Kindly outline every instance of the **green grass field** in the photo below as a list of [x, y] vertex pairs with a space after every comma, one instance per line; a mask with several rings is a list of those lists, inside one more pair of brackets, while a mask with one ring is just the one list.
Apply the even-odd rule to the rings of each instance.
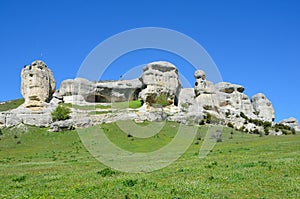
[[[182, 157], [168, 167], [149, 173], [130, 174], [112, 170], [97, 161], [84, 147], [76, 131], [60, 132], [49, 132], [45, 129], [40, 129], [28, 126], [27, 130], [5, 129], [1, 131], [0, 150], [0, 198], [300, 198], [300, 135], [276, 136], [263, 136], [240, 133], [229, 128], [224, 128], [222, 134], [222, 142], [218, 142], [205, 159], [198, 159], [198, 153], [205, 135], [206, 127], [199, 128], [194, 142]], [[122, 148], [135, 152], [154, 151], [168, 143], [174, 138], [178, 124], [169, 121], [159, 134], [147, 139], [129, 137], [119, 129], [115, 123], [102, 125], [102, 128], [109, 139]], [[201, 137], [200, 142], [196, 137]]]

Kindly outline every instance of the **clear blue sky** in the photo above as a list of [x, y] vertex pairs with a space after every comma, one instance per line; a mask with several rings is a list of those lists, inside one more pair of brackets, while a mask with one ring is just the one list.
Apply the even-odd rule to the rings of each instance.
[[[115, 34], [129, 29], [149, 26], [169, 28], [183, 33], [193, 38], [203, 46], [214, 60], [221, 73], [223, 80], [244, 85], [249, 96], [263, 91], [272, 102], [276, 112], [276, 121], [292, 116], [300, 119], [299, 88], [300, 60], [300, 1], [237, 0], [177, 1], [112, 1], [60, 1], [56, 0], [46, 1], [25, 1], [1, 0], [0, 5], [0, 62], [1, 66], [0, 81], [0, 102], [21, 97], [20, 90], [20, 72], [23, 66], [29, 64], [34, 60], [41, 59], [51, 68], [57, 81], [58, 87], [61, 81], [68, 78], [74, 78], [81, 64], [90, 51], [102, 41]], [[146, 53], [140, 53], [119, 63], [122, 67], [107, 74], [107, 78], [117, 79], [121, 73], [126, 71], [126, 67], [139, 65], [159, 59], [172, 60], [167, 53]], [[195, 82], [191, 73], [189, 81]], [[179, 71], [184, 69], [184, 64], [179, 67]], [[181, 64], [185, 61], [177, 61]]]

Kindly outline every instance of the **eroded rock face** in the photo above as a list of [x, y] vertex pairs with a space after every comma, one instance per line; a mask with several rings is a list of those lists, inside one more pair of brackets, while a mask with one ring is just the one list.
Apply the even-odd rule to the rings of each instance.
[[218, 95], [219, 107], [225, 109], [230, 112], [238, 113], [242, 112], [247, 115], [251, 117], [253, 117], [253, 108], [251, 102], [249, 98], [246, 94], [243, 93], [245, 89], [244, 88], [243, 86], [226, 82], [220, 82], [215, 85]]
[[142, 88], [142, 82], [138, 79], [129, 80], [109, 81], [92, 82], [88, 80], [81, 78], [77, 78], [73, 80], [71, 79], [63, 81], [60, 86], [59, 93], [63, 98], [63, 101], [67, 103], [82, 104], [88, 102], [92, 103], [96, 102], [99, 103], [128, 101], [129, 100], [135, 100], [138, 98], [138, 94]]
[[47, 66], [43, 61], [33, 61], [30, 65], [23, 67], [21, 74], [21, 92], [25, 100], [24, 104], [26, 108], [36, 111], [42, 110], [46, 103], [50, 99], [52, 95], [55, 91], [56, 83], [51, 70]]
[[211, 94], [215, 93], [215, 88], [213, 83], [209, 81], [206, 80], [206, 75], [204, 71], [200, 70], [196, 70], [194, 74], [195, 79], [196, 79], [194, 87], [195, 97], [197, 97], [202, 94]]
[[180, 91], [181, 86], [179, 81], [178, 72], [177, 68], [173, 64], [166, 62], [154, 62], [149, 64], [144, 68], [143, 73], [141, 79], [144, 89], [139, 94], [140, 98], [147, 104], [148, 104], [161, 94], [165, 94], [172, 105], [177, 105], [177, 98]]
[[283, 124], [295, 129], [296, 131], [300, 131], [300, 127], [297, 119], [292, 117], [291, 118], [285, 119], [281, 121], [280, 120], [280, 124]]
[[267, 98], [264, 94], [260, 93], [258, 93], [252, 97], [251, 102], [253, 106], [254, 110], [255, 111], [257, 116], [261, 119], [268, 121], [274, 121], [275, 117], [274, 113], [274, 109], [271, 102]]

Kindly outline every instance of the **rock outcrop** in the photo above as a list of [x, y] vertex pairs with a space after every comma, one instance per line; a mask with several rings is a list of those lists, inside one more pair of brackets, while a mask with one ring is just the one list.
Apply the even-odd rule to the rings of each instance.
[[47, 103], [52, 96], [55, 91], [56, 84], [52, 72], [43, 61], [38, 60], [33, 62], [29, 65], [24, 67], [21, 73], [21, 92], [25, 100], [25, 107], [30, 109], [36, 111], [42, 110], [44, 108], [46, 101]]
[[285, 119], [279, 122], [279, 123], [290, 127], [295, 129], [295, 131], [300, 131], [300, 127], [297, 119], [292, 117], [291, 118]]
[[62, 96], [63, 101], [67, 103], [79, 104], [90, 103], [103, 103], [118, 102], [132, 100], [136, 100], [138, 97], [138, 95], [142, 88], [142, 82], [138, 79], [129, 80], [109, 81], [92, 82], [88, 80], [81, 78], [77, 78], [73, 80], [72, 79], [66, 80], [61, 83], [59, 91], [59, 95]]
[[220, 82], [215, 85], [217, 91], [218, 99], [218, 106], [220, 110], [223, 114], [229, 113], [240, 114], [240, 112], [242, 112], [248, 116], [250, 117], [254, 117], [253, 112], [253, 108], [250, 101], [249, 97], [245, 94], [243, 93], [245, 89], [244, 88], [243, 86], [226, 82]]
[[64, 102], [76, 104], [93, 103], [95, 102], [100, 103], [120, 102], [124, 101], [142, 99], [147, 104], [152, 101], [161, 94], [165, 94], [170, 102], [170, 104], [177, 105], [178, 101], [178, 95], [180, 91], [180, 85], [177, 68], [173, 65], [167, 62], [154, 62], [147, 65], [139, 79], [127, 80], [105, 81], [94, 82], [81, 78], [71, 79], [63, 81], [60, 86], [59, 93], [62, 97]]
[[202, 94], [213, 94], [215, 93], [215, 89], [213, 83], [207, 80], [206, 79], [206, 75], [204, 71], [200, 70], [196, 70], [194, 74], [195, 79], [196, 79], [194, 87], [195, 97], [197, 97]]
[[[40, 127], [50, 127], [50, 131], [55, 131], [70, 130], [74, 128], [84, 128], [100, 123], [107, 123], [122, 120], [133, 120], [139, 122], [146, 120], [153, 121], [159, 121], [163, 120], [174, 121], [186, 124], [197, 124], [209, 121], [216, 124], [228, 125], [246, 132], [263, 133], [274, 135], [280, 135], [286, 132], [275, 129], [276, 125], [271, 121], [274, 121], [274, 110], [272, 104], [265, 95], [260, 93], [253, 96], [251, 100], [244, 92], [245, 88], [240, 85], [227, 82], [220, 82], [216, 84], [207, 80], [205, 72], [201, 70], [197, 70], [194, 74], [195, 80], [194, 88], [181, 88], [177, 69], [173, 64], [166, 62], [154, 62], [146, 65], [140, 78], [129, 80], [121, 80], [92, 82], [86, 79], [80, 78], [66, 80], [61, 83], [60, 89], [55, 91], [55, 81], [51, 71], [43, 61], [35, 61], [30, 65], [24, 67], [21, 74], [22, 78], [21, 90], [26, 102], [16, 109], [0, 113], [0, 127], [10, 127], [22, 124], [34, 125]], [[87, 110], [73, 107], [70, 119], [63, 121], [53, 122], [51, 115], [59, 103], [63, 102], [68, 103], [82, 105], [101, 103], [122, 102], [139, 99], [144, 102], [142, 107], [138, 109], [111, 107], [104, 110], [95, 108], [95, 110]], [[300, 132], [300, 128], [298, 122], [295, 118], [290, 118], [279, 122]]]
[[181, 86], [179, 81], [178, 72], [177, 68], [173, 64], [166, 62], [154, 62], [149, 64], [144, 68], [143, 73], [140, 79], [141, 79], [143, 85], [143, 89], [138, 96], [144, 101], [144, 103], [148, 106], [161, 94], [165, 95], [172, 105], [178, 105], [178, 97], [180, 90]]
[[256, 114], [259, 118], [260, 119], [268, 121], [274, 121], [275, 118], [274, 109], [271, 102], [264, 94], [260, 93], [254, 95], [251, 100], [252, 104]]

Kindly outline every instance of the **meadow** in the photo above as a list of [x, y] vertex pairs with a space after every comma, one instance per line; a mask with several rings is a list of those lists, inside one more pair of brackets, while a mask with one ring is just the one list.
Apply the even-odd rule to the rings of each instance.
[[[254, 134], [246, 134], [227, 127], [223, 128], [221, 139], [205, 158], [199, 159], [199, 151], [208, 126], [200, 126], [195, 134], [195, 139], [184, 155], [168, 167], [148, 173], [143, 172], [137, 173], [126, 173], [114, 170], [97, 161], [84, 147], [76, 131], [54, 132], [48, 132], [46, 128], [39, 128], [27, 126], [20, 128], [2, 129], [0, 133], [0, 198], [300, 198], [300, 134], [280, 136], [261, 136]], [[102, 124], [101, 127], [108, 138], [121, 148], [134, 152], [141, 152], [154, 151], [168, 143], [174, 138], [178, 124], [173, 122], [167, 122], [163, 129], [157, 135], [150, 138], [136, 138], [122, 132], [116, 123]], [[147, 122], [139, 125], [148, 125]]]

